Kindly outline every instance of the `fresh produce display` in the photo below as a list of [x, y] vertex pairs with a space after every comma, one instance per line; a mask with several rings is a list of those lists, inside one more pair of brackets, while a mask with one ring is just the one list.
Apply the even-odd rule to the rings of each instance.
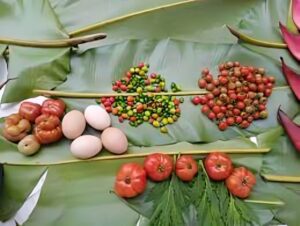
[[40, 148], [40, 144], [36, 137], [33, 135], [28, 135], [22, 139], [18, 144], [18, 148], [19, 152], [20, 152], [25, 155], [32, 155], [38, 152]]
[[198, 171], [198, 165], [196, 161], [194, 160], [192, 156], [188, 155], [181, 155], [177, 160], [175, 166], [175, 170], [177, 177], [181, 179], [183, 181], [192, 181]]
[[136, 163], [129, 163], [122, 165], [117, 174], [115, 183], [114, 187], [115, 193], [121, 197], [130, 198], [131, 198], [136, 196], [144, 192], [146, 188], [147, 184], [146, 172], [142, 166]]
[[17, 142], [24, 138], [24, 137], [28, 135], [28, 134], [31, 130], [31, 126], [30, 122], [26, 119], [24, 119], [18, 114], [13, 114], [5, 118], [5, 119], [3, 131], [3, 136], [8, 140], [13, 142]]
[[193, 97], [192, 101], [195, 105], [199, 104], [203, 105], [201, 110], [208, 118], [216, 123], [221, 131], [225, 130], [230, 126], [237, 125], [241, 128], [245, 128], [249, 127], [253, 120], [268, 118], [268, 113], [266, 106], [269, 97], [271, 94], [276, 79], [272, 76], [267, 76], [264, 68], [256, 68], [252, 66], [244, 66], [237, 62], [232, 62], [230, 61], [219, 65], [219, 74], [217, 79], [214, 79], [213, 76], [207, 68], [202, 71], [202, 78], [199, 79], [198, 84], [201, 89], [205, 89], [210, 92], [204, 96], [197, 96]]
[[144, 167], [149, 178], [154, 181], [161, 181], [166, 180], [170, 177], [174, 167], [173, 164], [173, 160], [169, 155], [165, 154], [158, 153], [154, 153], [147, 156], [144, 161]]
[[128, 147], [128, 141], [126, 136], [120, 129], [112, 127], [109, 127], [102, 132], [101, 137], [102, 142], [104, 147], [110, 152], [116, 154], [122, 154], [127, 151]]
[[212, 179], [218, 181], [223, 180], [229, 177], [229, 176], [232, 172], [233, 168], [232, 162], [228, 155], [227, 155], [224, 153], [216, 152], [212, 152], [214, 153], [210, 153], [205, 159], [204, 163], [208, 176]]
[[[127, 1], [126, 6], [120, 1], [111, 1], [107, 4], [91, 4], [87, 1], [59, 1], [51, 0], [33, 1], [34, 0], [0, 1], [0, 8], [6, 13], [0, 13], [0, 54], [0, 87], [1, 91], [0, 122], [0, 225], [13, 223], [17, 225], [36, 226], [69, 225], [76, 226], [87, 225], [200, 226], [299, 225], [299, 197], [300, 107], [300, 0], [246, 1], [229, 0], [199, 1], [195, 0]], [[35, 198], [39, 199], [35, 207], [24, 210]], [[33, 196], [37, 183], [41, 189]], [[98, 37], [108, 37], [103, 43]], [[181, 105], [185, 99], [191, 100]]]
[[[150, 93], [166, 92], [166, 81], [161, 75], [153, 73], [148, 76], [149, 65], [141, 63], [136, 67], [132, 67], [126, 74], [126, 77], [116, 81], [113, 84], [112, 89], [117, 92], [138, 93], [138, 96], [128, 95], [129, 96], [106, 97], [102, 97], [100, 101], [104, 106], [107, 112], [111, 113], [119, 118], [119, 122], [123, 122], [124, 120], [128, 120], [130, 125], [136, 127], [140, 125], [144, 122], [149, 122], [153, 127], [160, 128], [161, 133], [168, 133], [167, 125], [176, 122], [180, 116], [181, 112], [179, 105], [183, 102], [183, 98], [178, 99], [174, 96], [154, 95]], [[177, 92], [182, 89], [174, 82], [170, 84], [172, 92]]]
[[252, 172], [248, 170], [244, 167], [239, 167], [234, 169], [232, 173], [226, 180], [226, 185], [230, 193], [240, 198], [246, 198], [249, 196], [251, 191], [253, 187], [256, 183], [256, 179]]

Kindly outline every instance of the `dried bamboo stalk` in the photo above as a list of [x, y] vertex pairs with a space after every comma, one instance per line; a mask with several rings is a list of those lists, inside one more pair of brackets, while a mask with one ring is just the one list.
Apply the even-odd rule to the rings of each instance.
[[97, 33], [95, 34], [87, 35], [79, 37], [66, 39], [52, 40], [42, 40], [44, 41], [36, 40], [26, 40], [16, 39], [6, 38], [0, 37], [0, 44], [11, 45], [21, 46], [25, 47], [42, 48], [61, 48], [66, 47], [77, 46], [81, 44], [98, 40], [106, 38], [107, 35], [104, 33]]

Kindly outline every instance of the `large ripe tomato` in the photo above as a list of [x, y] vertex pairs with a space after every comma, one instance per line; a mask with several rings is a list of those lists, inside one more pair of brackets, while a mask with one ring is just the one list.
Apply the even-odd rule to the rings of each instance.
[[55, 115], [60, 118], [63, 116], [65, 109], [65, 104], [62, 100], [58, 99], [48, 99], [44, 101], [42, 105], [42, 110], [41, 110], [43, 114], [48, 114]]
[[197, 163], [193, 158], [192, 156], [188, 155], [182, 155], [181, 157], [177, 159], [175, 167], [175, 171], [177, 176], [183, 181], [190, 181], [194, 178], [198, 171], [198, 167]]
[[114, 189], [117, 195], [127, 198], [131, 198], [143, 193], [146, 188], [147, 182], [146, 172], [142, 166], [136, 163], [129, 163], [122, 165], [117, 174], [115, 182]]
[[224, 153], [216, 152], [212, 153], [211, 153], [206, 157], [204, 162], [205, 168], [209, 177], [214, 180], [218, 181], [223, 180], [229, 177], [232, 172], [233, 168], [232, 162], [229, 156]]
[[34, 129], [34, 134], [40, 144], [48, 144], [53, 143], [61, 139], [63, 135], [62, 133], [62, 129], [60, 120], [57, 116], [53, 115], [45, 114], [43, 114], [36, 118], [35, 123], [36, 125]]
[[244, 167], [238, 167], [240, 168], [235, 168], [233, 172], [226, 180], [226, 185], [230, 193], [240, 198], [247, 198], [249, 195], [253, 187], [256, 183], [256, 179], [252, 172], [248, 170]]
[[19, 114], [25, 119], [29, 120], [30, 122], [34, 122], [37, 117], [41, 114], [41, 105], [35, 103], [29, 102], [23, 102], [20, 106], [19, 110]]
[[161, 181], [165, 180], [169, 178], [173, 170], [173, 158], [168, 155], [159, 153], [155, 153], [147, 156], [144, 161], [144, 167], [149, 178], [154, 181]]

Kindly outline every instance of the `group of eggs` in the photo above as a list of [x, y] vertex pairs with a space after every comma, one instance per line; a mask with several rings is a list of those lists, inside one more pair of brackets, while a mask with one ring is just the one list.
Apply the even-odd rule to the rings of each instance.
[[[90, 105], [85, 109], [84, 113], [77, 110], [73, 110], [67, 113], [64, 117], [62, 121], [62, 129], [64, 136], [72, 141], [70, 148], [71, 153], [77, 158], [83, 159], [87, 159], [92, 157], [96, 155], [101, 151], [103, 147], [110, 152], [116, 154], [121, 154], [127, 151], [128, 146], [128, 142], [125, 134], [121, 130], [117, 128], [111, 127], [111, 119], [109, 115], [104, 108], [98, 105]], [[86, 124], [97, 130], [102, 131], [101, 136], [87, 135], [82, 135], [86, 128]]]

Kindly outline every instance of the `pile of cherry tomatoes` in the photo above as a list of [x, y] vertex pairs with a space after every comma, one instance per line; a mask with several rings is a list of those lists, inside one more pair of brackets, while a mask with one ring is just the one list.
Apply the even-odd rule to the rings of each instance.
[[[169, 179], [173, 171], [175, 171], [176, 176], [184, 182], [191, 182], [198, 173], [198, 165], [191, 155], [183, 155], [178, 158], [175, 163], [170, 155], [159, 153], [149, 154], [145, 159], [143, 166], [137, 163], [127, 163], [121, 166], [116, 176], [114, 188], [117, 195], [126, 198], [132, 198], [144, 192], [147, 185], [147, 177], [153, 181], [158, 182]], [[225, 180], [225, 183], [230, 193], [240, 198], [245, 198], [249, 196], [252, 189], [256, 182], [256, 179], [252, 172], [243, 167], [234, 168], [231, 160], [228, 155], [219, 152], [215, 152], [210, 154], [205, 158], [204, 163], [205, 169], [210, 179], [217, 181], [221, 181]]]
[[236, 125], [244, 129], [250, 126], [253, 121], [259, 119], [264, 119], [268, 117], [268, 112], [266, 106], [269, 97], [271, 94], [276, 79], [272, 76], [267, 76], [264, 68], [256, 68], [252, 66], [244, 66], [237, 62], [228, 62], [219, 65], [219, 71], [218, 78], [214, 80], [213, 76], [207, 68], [202, 70], [202, 76], [198, 82], [199, 88], [204, 89], [210, 92], [204, 96], [196, 96], [191, 100], [195, 105], [199, 104], [203, 105], [201, 110], [208, 118], [216, 123], [221, 131], [225, 130], [230, 126]]

